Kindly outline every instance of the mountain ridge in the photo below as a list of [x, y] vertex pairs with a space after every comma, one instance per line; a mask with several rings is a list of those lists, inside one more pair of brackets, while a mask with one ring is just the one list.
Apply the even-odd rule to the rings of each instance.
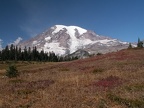
[[92, 54], [92, 53], [96, 53], [100, 52], [101, 53], [105, 53], [115, 51], [122, 49], [125, 49], [128, 45], [128, 43], [126, 42], [119, 41], [119, 40], [104, 36], [96, 34], [95, 32], [76, 26], [75, 26], [56, 25], [55, 25], [51, 27], [44, 32], [34, 37], [29, 40], [19, 43], [19, 47], [20, 45], [23, 49], [26, 45], [28, 47], [32, 47], [36, 46], [39, 51], [43, 49], [46, 52], [52, 52], [52, 51], [58, 55], [66, 55], [71, 54], [80, 49], [83, 49], [88, 52]]

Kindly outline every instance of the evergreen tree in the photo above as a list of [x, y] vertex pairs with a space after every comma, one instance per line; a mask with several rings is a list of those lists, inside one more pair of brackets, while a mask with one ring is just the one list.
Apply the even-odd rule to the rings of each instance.
[[6, 71], [6, 77], [7, 75], [10, 79], [11, 78], [19, 76], [19, 73], [16, 67], [12, 65], [10, 66], [9, 67]]
[[10, 60], [15, 60], [15, 49], [13, 44], [11, 44], [10, 48], [9, 52], [10, 50], [10, 54], [9, 57], [10, 55]]
[[5, 47], [6, 48], [2, 50], [2, 60], [5, 60], [3, 61], [8, 60], [10, 59], [10, 53], [8, 45]]
[[33, 62], [34, 61], [38, 61], [38, 57], [39, 53], [37, 50], [36, 45], [34, 48], [33, 46], [32, 57]]
[[48, 53], [44, 53], [44, 61], [49, 61], [49, 58]]
[[31, 59], [31, 52], [32, 54], [31, 49], [29, 46], [28, 51], [28, 61], [31, 61], [32, 57]]
[[44, 52], [45, 51], [41, 50], [40, 55], [40, 61], [45, 61], [45, 57]]
[[21, 47], [19, 47], [18, 52], [18, 60], [22, 60], [22, 56]]
[[19, 60], [18, 59], [18, 47], [16, 45], [15, 50], [15, 61]]
[[138, 39], [138, 43], [140, 43], [141, 42], [139, 37]]
[[27, 61], [28, 59], [28, 54], [26, 46], [25, 46], [23, 55], [24, 53], [23, 57], [24, 55], [24, 61]]
[[58, 61], [58, 57], [56, 56], [54, 52], [50, 52], [49, 55], [49, 61], [53, 62], [57, 62]]
[[143, 48], [143, 42], [139, 40], [141, 39], [139, 37], [138, 40], [137, 47], [139, 48]]
[[131, 49], [132, 47], [131, 43], [129, 43], [128, 49]]

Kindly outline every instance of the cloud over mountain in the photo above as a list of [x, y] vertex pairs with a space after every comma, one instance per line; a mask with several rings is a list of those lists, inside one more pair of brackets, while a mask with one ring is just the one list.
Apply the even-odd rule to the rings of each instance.
[[22, 41], [22, 39], [23, 38], [19, 37], [14, 41], [14, 45], [17, 45], [21, 42], [19, 41]]
[[14, 45], [18, 45], [23, 39], [20, 37], [18, 37], [14, 42], [9, 44], [9, 45], [13, 44]]

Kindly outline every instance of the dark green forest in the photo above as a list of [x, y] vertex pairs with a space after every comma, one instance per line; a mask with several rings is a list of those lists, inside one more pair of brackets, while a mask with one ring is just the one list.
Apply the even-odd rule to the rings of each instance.
[[22, 47], [14, 46], [12, 43], [9, 47], [8, 45], [1, 51], [0, 52], [0, 61], [9, 61], [7, 60], [12, 61], [35, 61], [50, 62], [57, 62], [68, 61], [78, 59], [75, 57], [76, 58], [71, 58], [67, 56], [68, 57], [59, 56], [54, 53], [55, 52], [51, 52], [47, 53], [43, 51], [45, 50], [41, 50], [40, 52], [38, 51], [36, 46], [32, 48], [28, 47], [28, 48], [26, 47], [23, 49], [20, 48]]

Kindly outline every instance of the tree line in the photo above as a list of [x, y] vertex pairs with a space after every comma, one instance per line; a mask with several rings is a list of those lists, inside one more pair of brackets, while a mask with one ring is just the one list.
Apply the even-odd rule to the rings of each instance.
[[41, 50], [40, 52], [38, 51], [36, 46], [32, 48], [30, 47], [27, 48], [26, 46], [22, 51], [21, 47], [15, 46], [12, 44], [9, 47], [8, 45], [1, 51], [0, 52], [0, 61], [5, 61], [10, 60], [14, 61], [12, 60], [19, 61], [40, 61], [47, 62], [45, 61], [54, 62], [68, 61], [72, 60], [77, 59], [77, 57], [73, 58], [67, 57], [69, 56], [65, 57], [59, 56], [54, 53], [55, 52], [51, 52], [47, 53], [43, 51], [45, 50]]
[[[144, 46], [144, 41], [141, 41], [139, 37], [138, 39], [137, 46], [136, 48], [143, 48]], [[132, 47], [131, 43], [129, 43], [128, 49], [131, 49]]]

